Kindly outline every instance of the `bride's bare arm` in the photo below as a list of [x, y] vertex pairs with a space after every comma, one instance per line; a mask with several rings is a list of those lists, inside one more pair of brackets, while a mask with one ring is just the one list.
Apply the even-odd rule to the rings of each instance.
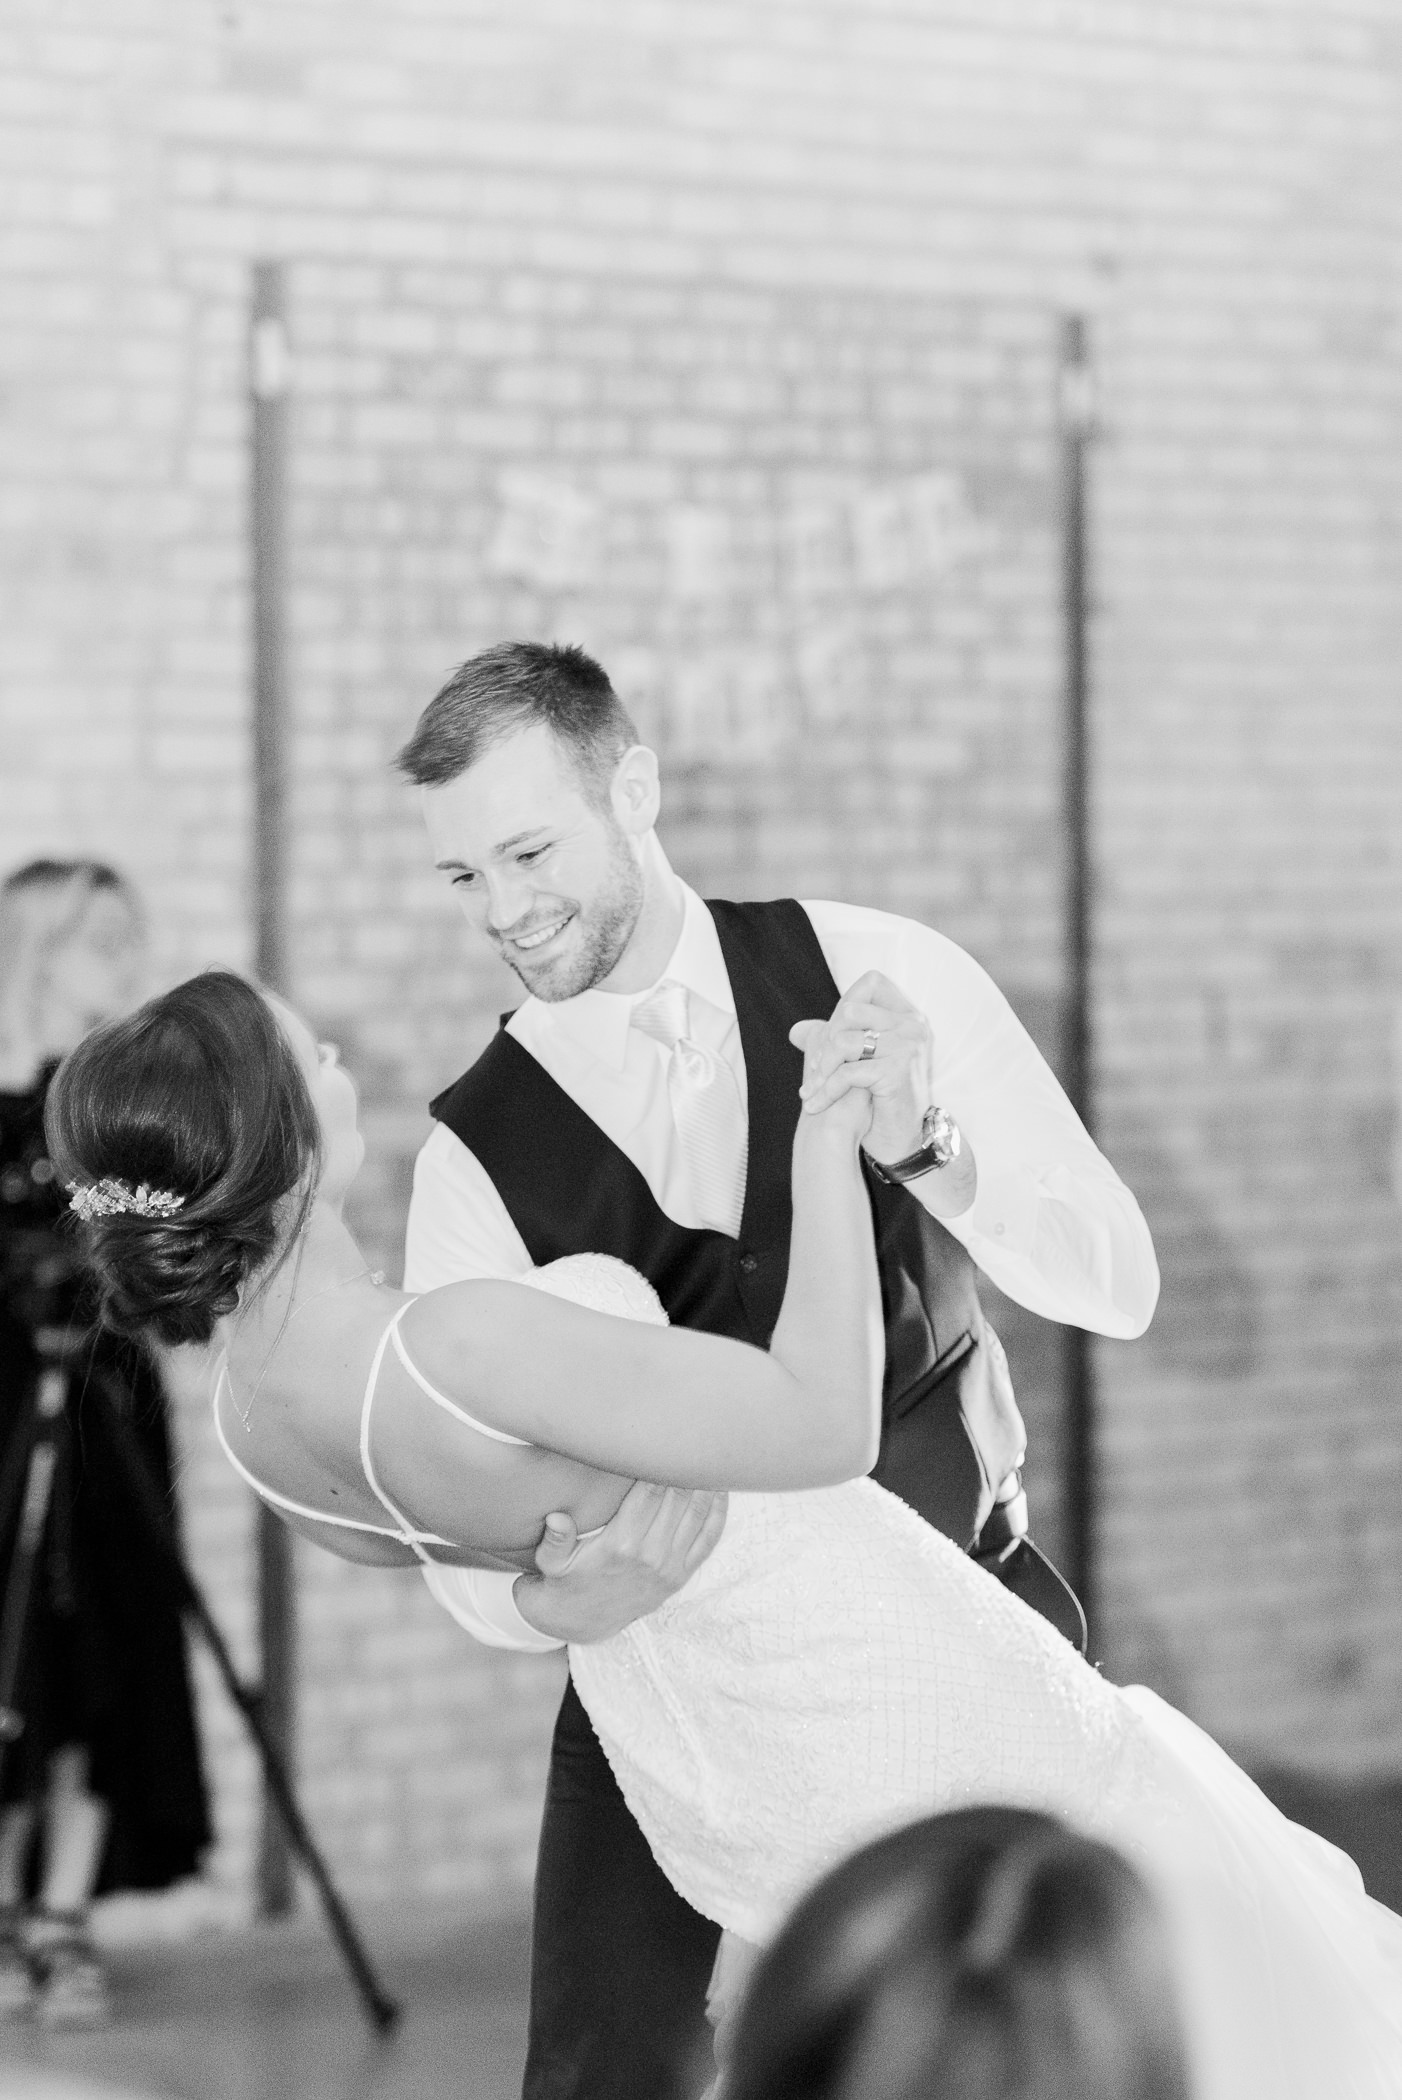
[[[801, 1116], [793, 1160], [794, 1224], [787, 1291], [769, 1352], [693, 1330], [661, 1328], [596, 1313], [540, 1292], [509, 1283], [467, 1282], [427, 1294], [412, 1307], [405, 1321], [405, 1341], [424, 1374], [483, 1422], [537, 1445], [614, 1473], [696, 1488], [778, 1489], [831, 1484], [866, 1472], [876, 1459], [883, 1346], [870, 1211], [858, 1163], [855, 1115], [830, 1110], [820, 1117]], [[452, 1431], [446, 1416], [441, 1428], [422, 1423], [429, 1436]]]

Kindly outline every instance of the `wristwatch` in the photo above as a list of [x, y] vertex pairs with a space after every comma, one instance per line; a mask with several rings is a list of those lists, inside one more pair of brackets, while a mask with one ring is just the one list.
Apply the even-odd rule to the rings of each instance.
[[868, 1163], [875, 1177], [889, 1184], [900, 1185], [947, 1166], [960, 1154], [962, 1143], [960, 1131], [952, 1116], [941, 1107], [931, 1106], [926, 1112], [922, 1121], [920, 1149], [902, 1159], [883, 1163], [867, 1155]]

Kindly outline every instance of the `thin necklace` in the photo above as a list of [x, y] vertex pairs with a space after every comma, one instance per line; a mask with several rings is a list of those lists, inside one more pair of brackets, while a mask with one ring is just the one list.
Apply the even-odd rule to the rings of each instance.
[[[356, 1282], [367, 1276], [377, 1285], [384, 1282], [384, 1272], [375, 1270], [368, 1265], [349, 1278], [338, 1279], [301, 1300], [285, 1315], [278, 1332], [264, 1359], [245, 1408], [240, 1409], [234, 1389], [227, 1348], [225, 1354], [227, 1382], [233, 1407], [246, 1433], [251, 1434], [251, 1412], [274, 1355], [292, 1322], [307, 1305], [322, 1297]], [[292, 1286], [294, 1295], [305, 1243], [299, 1250]]]

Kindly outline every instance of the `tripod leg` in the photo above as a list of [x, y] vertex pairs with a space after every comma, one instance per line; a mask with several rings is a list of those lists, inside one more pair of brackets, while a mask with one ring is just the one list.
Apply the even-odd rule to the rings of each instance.
[[264, 1728], [257, 1695], [242, 1682], [219, 1627], [180, 1552], [143, 1455], [134, 1447], [110, 1392], [107, 1373], [93, 1373], [86, 1392], [99, 1399], [114, 1450], [131, 1490], [134, 1504], [164, 1560], [182, 1606], [196, 1622], [228, 1692], [242, 1718], [259, 1755], [268, 1788], [282, 1818], [294, 1850], [316, 1886], [332, 1934], [348, 1966], [367, 2017], [378, 2033], [389, 2032], [399, 2019], [402, 2008], [383, 1989], [348, 1910], [333, 1881], [303, 1815], [287, 1769]]
[[366, 2012], [377, 2031], [387, 2032], [399, 2019], [402, 2008], [383, 1991], [352, 1920], [307, 1825], [282, 1758], [265, 1731], [257, 1697], [238, 1676], [224, 1639], [193, 1579], [182, 1570], [186, 1607], [199, 1627], [224, 1682], [242, 1716], [259, 1753], [269, 1791], [284, 1822], [291, 1844], [316, 1886], [333, 1935], [351, 1971]]
[[35, 1435], [28, 1454], [18, 1528], [5, 1587], [3, 1612], [0, 1616], [0, 1776], [7, 1746], [18, 1739], [25, 1722], [14, 1703], [28, 1622], [35, 1566], [42, 1544], [50, 1506], [57, 1463], [57, 1441], [53, 1425], [65, 1404], [68, 1373], [49, 1367], [40, 1374], [35, 1403]]

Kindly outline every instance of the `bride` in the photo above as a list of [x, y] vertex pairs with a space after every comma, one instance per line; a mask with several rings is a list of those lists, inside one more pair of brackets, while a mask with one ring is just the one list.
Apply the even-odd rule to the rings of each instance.
[[700, 1563], [682, 1591], [611, 1640], [571, 1649], [571, 1673], [633, 1813], [678, 1892], [726, 1930], [720, 1974], [734, 1976], [823, 1870], [868, 1838], [935, 1809], [987, 1800], [1048, 1811], [1125, 1848], [1160, 1889], [1175, 1923], [1202, 2100], [1395, 2100], [1402, 2092], [1402, 1922], [1366, 1898], [1351, 1862], [1280, 1816], [1207, 1737], [1145, 1690], [1111, 1687], [1054, 1630], [864, 1473], [875, 1459], [883, 1349], [869, 1211], [856, 1156], [869, 1103], [857, 1091], [799, 1122], [793, 1156], [794, 1232], [787, 1290], [770, 1351], [666, 1325], [646, 1281], [610, 1258], [574, 1256], [523, 1284], [470, 1281], [411, 1298], [371, 1275], [339, 1212], [362, 1151], [353, 1085], [297, 1016], [231, 973], [211, 971], [88, 1037], [60, 1067], [49, 1094], [49, 1147], [87, 1232], [111, 1322], [177, 1343], [222, 1343], [213, 1401], [220, 1438], [236, 1469], [300, 1532], [346, 1556], [388, 1564], [417, 1561], [449, 1608], [455, 1566], [531, 1570], [546, 1514], [567, 1511], [582, 1533], [607, 1522], [635, 1480], [732, 1493], [721, 1543]]

